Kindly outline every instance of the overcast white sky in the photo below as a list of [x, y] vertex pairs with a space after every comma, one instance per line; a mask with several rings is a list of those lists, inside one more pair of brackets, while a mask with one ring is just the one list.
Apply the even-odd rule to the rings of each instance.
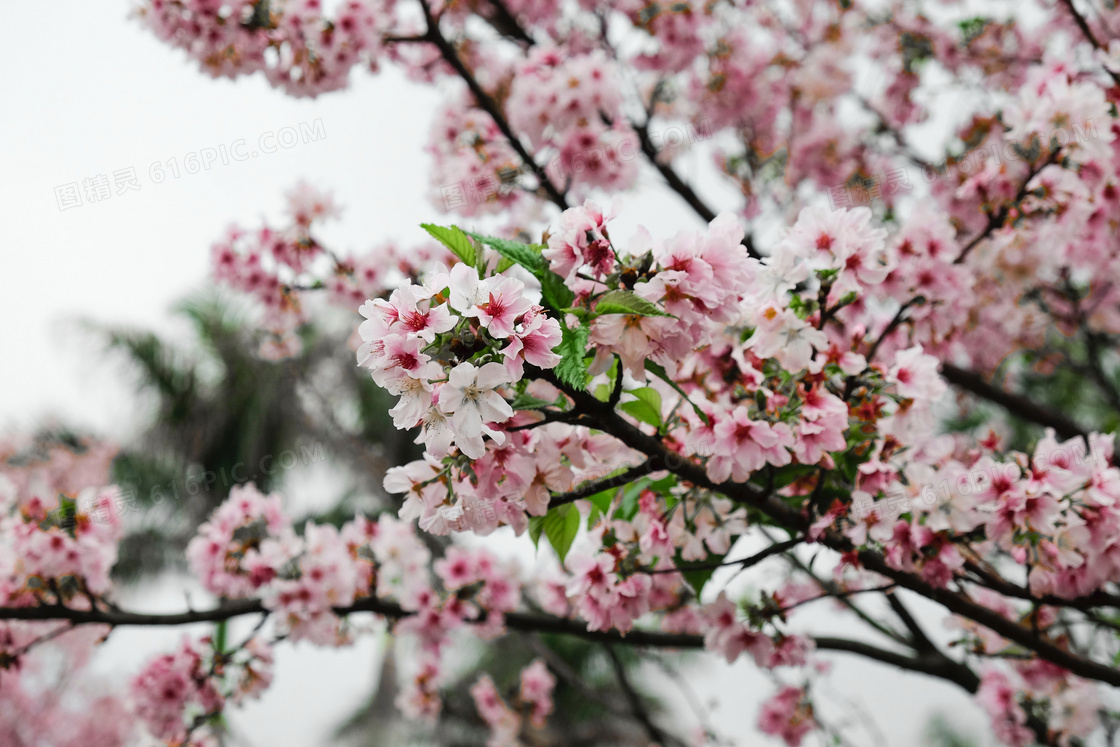
[[[232, 220], [251, 226], [280, 212], [283, 192], [300, 178], [333, 190], [345, 213], [326, 236], [340, 250], [364, 250], [388, 237], [419, 237], [418, 224], [440, 217], [425, 200], [427, 158], [421, 150], [438, 93], [408, 84], [390, 68], [378, 77], [357, 74], [349, 91], [312, 100], [295, 100], [269, 88], [262, 79], [212, 80], [128, 19], [129, 3], [63, 1], [6, 3], [0, 58], [6, 72], [0, 79], [0, 215], [3, 227], [2, 341], [8, 357], [0, 368], [0, 430], [29, 427], [50, 414], [115, 438], [125, 438], [137, 428], [139, 414], [118, 369], [101, 359], [95, 343], [73, 323], [82, 318], [175, 332], [168, 307], [207, 282], [209, 245]], [[275, 685], [262, 700], [232, 717], [250, 744], [282, 747], [326, 744], [328, 730], [365, 698], [374, 680], [378, 641], [367, 639], [353, 649], [325, 651], [304, 646], [281, 648]], [[947, 712], [975, 733], [983, 732], [980, 712], [950, 686], [837, 655], [831, 688], [861, 702], [886, 735], [886, 746], [913, 745], [932, 712]], [[701, 698], [720, 700], [714, 723], [743, 746], [771, 743], [754, 735], [756, 704], [771, 691], [768, 682], [743, 660], [732, 669], [708, 657], [691, 678]], [[325, 138], [269, 154], [188, 174], [182, 168], [188, 154], [245, 140], [251, 150], [262, 134], [319, 121]], [[182, 629], [117, 632], [98, 664], [122, 682], [150, 652], [173, 644]], [[140, 189], [60, 211], [55, 188], [134, 167]], [[630, 201], [642, 210], [622, 217], [623, 228], [641, 221], [656, 234], [695, 224], [695, 217], [653, 187]], [[132, 601], [146, 609], [180, 609], [180, 587], [165, 584], [134, 591]], [[182, 175], [155, 184], [150, 166], [176, 158]], [[823, 607], [816, 617], [830, 634], [844, 632], [839, 618]], [[834, 705], [830, 716], [844, 716], [845, 706]]]

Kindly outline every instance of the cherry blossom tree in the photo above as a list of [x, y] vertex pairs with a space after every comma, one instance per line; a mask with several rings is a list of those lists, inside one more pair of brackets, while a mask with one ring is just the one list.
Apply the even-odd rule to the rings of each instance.
[[[156, 616], [118, 608], [108, 577], [120, 531], [103, 475], [59, 453], [32, 466], [7, 460], [2, 495], [4, 659], [10, 672], [37, 642], [76, 629], [262, 618], [244, 642], [192, 639], [144, 666], [122, 703], [158, 741], [207, 745], [216, 714], [268, 687], [273, 644], [303, 639], [322, 646], [343, 646], [382, 621], [417, 647], [398, 706], [413, 719], [438, 717], [448, 652], [462, 635], [494, 640], [510, 631], [546, 631], [640, 652], [696, 649], [775, 672], [779, 685], [758, 714], [758, 728], [795, 746], [826, 725], [812, 705], [825, 660], [838, 651], [946, 681], [974, 695], [1002, 744], [1073, 745], [1114, 733], [1120, 596], [1120, 483], [1111, 434], [1120, 418], [1116, 342], [1120, 333], [1118, 119], [1120, 18], [1111, 6], [1070, 1], [988, 4], [982, 17], [951, 1], [621, 2], [347, 0], [328, 10], [319, 0], [148, 0], [139, 21], [214, 77], [260, 74], [288, 95], [313, 97], [346, 88], [353, 67], [399, 66], [414, 82], [446, 92], [428, 140], [433, 221], [410, 247], [386, 243], [364, 256], [344, 257], [315, 238], [319, 226], [340, 212], [329, 195], [302, 183], [290, 193], [287, 225], [232, 229], [212, 246], [215, 279], [257, 303], [261, 356], [278, 360], [299, 353], [302, 327], [332, 304], [354, 315], [356, 363], [397, 400], [390, 416], [424, 448], [423, 458], [388, 470], [383, 486], [400, 498], [398, 514], [296, 527], [278, 495], [240, 486], [209, 518], [186, 550], [192, 572], [219, 601], [211, 608]], [[558, 669], [541, 659], [507, 692], [482, 672], [470, 692], [493, 746], [531, 743], [547, 732]], [[700, 218], [671, 236], [613, 235], [612, 220], [642, 210], [630, 193], [657, 184]], [[797, 631], [798, 609], [830, 599], [868, 629], [867, 639]], [[786, 580], [742, 598], [720, 572], [785, 561]], [[541, 547], [537, 567], [517, 566], [488, 545], [500, 533]], [[913, 604], [933, 602], [955, 633], [950, 649], [936, 644]], [[717, 735], [677, 733], [643, 716], [650, 743], [714, 744]], [[710, 184], [689, 182], [678, 167], [688, 152], [710, 156]], [[947, 90], [964, 125], [930, 140]], [[474, 535], [435, 556], [423, 537]], [[636, 715], [643, 704], [618, 667]], [[24, 678], [4, 680], [22, 698]]]

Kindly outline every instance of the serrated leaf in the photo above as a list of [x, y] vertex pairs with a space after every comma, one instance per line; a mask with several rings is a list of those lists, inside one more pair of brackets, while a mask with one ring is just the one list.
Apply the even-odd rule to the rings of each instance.
[[636, 400], [620, 403], [619, 408], [642, 422], [652, 425], [656, 428], [660, 428], [662, 424], [661, 411], [661, 394], [649, 387], [643, 387], [626, 393], [636, 396]]
[[548, 262], [542, 255], [543, 245], [532, 245], [512, 240], [481, 235], [473, 232], [467, 232], [467, 234], [482, 243], [494, 249], [505, 258], [526, 268], [535, 276], [548, 269]]
[[530, 516], [528, 522], [528, 529], [530, 538], [533, 543], [535, 548], [539, 548], [539, 539], [542, 533], [544, 524], [544, 516]]
[[466, 233], [455, 226], [444, 227], [426, 223], [421, 225], [427, 232], [446, 247], [464, 263], [472, 267], [475, 265], [476, 259], [475, 247], [470, 241]]
[[562, 329], [562, 342], [553, 350], [563, 357], [554, 370], [558, 378], [566, 385], [580, 391], [585, 389], [587, 381], [587, 366], [584, 359], [589, 335], [589, 330], [581, 325], [573, 330], [564, 325]]
[[566, 284], [563, 278], [550, 270], [546, 269], [537, 276], [542, 288], [542, 300], [545, 306], [549, 307], [559, 315], [562, 310], [571, 306], [575, 299], [575, 294]]
[[675, 317], [661, 309], [655, 304], [629, 290], [611, 290], [599, 297], [594, 310], [597, 315], [612, 314], [623, 314], [653, 317]]
[[515, 410], [538, 410], [553, 406], [553, 402], [548, 401], [523, 393], [517, 395], [510, 403], [511, 408]]
[[580, 524], [580, 516], [578, 510], [570, 503], [550, 510], [543, 518], [542, 524], [544, 534], [556, 552], [561, 562], [564, 561], [579, 530]]
[[669, 377], [667, 371], [659, 364], [648, 359], [645, 362], [645, 369], [667, 383], [687, 401], [693, 408], [696, 413], [706, 425], [710, 425], [710, 421], [706, 413], [695, 403], [694, 403], [679, 385]]

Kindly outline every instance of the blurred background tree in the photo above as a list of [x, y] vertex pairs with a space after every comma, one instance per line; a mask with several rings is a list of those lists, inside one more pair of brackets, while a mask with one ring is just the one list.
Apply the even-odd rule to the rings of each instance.
[[[185, 568], [185, 547], [200, 525], [236, 485], [254, 482], [263, 493], [284, 489], [287, 482], [313, 471], [315, 490], [331, 493], [317, 508], [306, 510], [296, 525], [300, 531], [307, 518], [340, 526], [357, 512], [373, 517], [384, 511], [398, 512], [399, 502], [380, 487], [387, 468], [419, 458], [423, 451], [412, 442], [416, 434], [396, 430], [388, 413], [393, 399], [356, 366], [343, 331], [308, 325], [301, 331], [302, 353], [277, 363], [257, 357], [259, 331], [229, 300], [212, 291], [189, 299], [175, 308], [193, 336], [189, 344], [175, 344], [150, 331], [86, 324], [102, 342], [106, 357], [119, 362], [151, 409], [134, 442], [124, 444], [112, 465], [113, 478], [126, 502], [126, 534], [114, 572], [118, 582], [133, 583]], [[468, 689], [481, 670], [489, 673], [503, 692], [515, 692], [520, 669], [542, 656], [558, 680], [554, 696], [558, 710], [570, 718], [550, 720], [547, 744], [577, 747], [648, 745], [664, 705], [638, 683], [637, 660], [628, 650], [608, 652], [598, 644], [554, 636], [512, 634], [492, 644], [468, 651], [459, 677], [448, 686], [440, 722], [428, 728], [401, 718], [394, 702], [398, 691], [396, 661], [407, 654], [387, 635], [384, 660], [367, 703], [340, 725], [334, 738], [338, 745], [397, 747], [402, 744], [482, 747], [489, 733], [473, 705]], [[446, 539], [422, 533], [436, 555], [447, 545]], [[279, 456], [291, 452], [296, 467], [284, 469]], [[685, 743], [663, 734], [664, 747]], [[49, 438], [77, 438], [60, 430]]]

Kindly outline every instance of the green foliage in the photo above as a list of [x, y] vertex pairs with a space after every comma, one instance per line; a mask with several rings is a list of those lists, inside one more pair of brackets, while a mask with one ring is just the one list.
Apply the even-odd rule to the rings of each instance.
[[589, 334], [589, 330], [580, 324], [574, 330], [562, 325], [562, 339], [560, 345], [554, 351], [562, 357], [555, 369], [555, 374], [566, 385], [580, 391], [586, 389], [588, 369], [585, 359]]
[[662, 405], [661, 394], [651, 387], [642, 387], [625, 393], [635, 396], [635, 400], [621, 403], [618, 408], [641, 421], [660, 429], [662, 425], [661, 409]]
[[726, 554], [716, 555], [710, 555], [701, 563], [689, 563], [682, 559], [679, 552], [673, 564], [682, 571], [682, 575], [693, 590], [698, 599], [705, 586], [715, 573], [715, 566], [724, 561]]
[[619, 314], [636, 315], [650, 317], [665, 317], [676, 318], [662, 310], [653, 303], [628, 290], [611, 290], [599, 297], [594, 310], [596, 315]]
[[974, 17], [958, 21], [958, 26], [961, 31], [962, 36], [962, 40], [965, 45], [969, 44], [982, 34], [986, 27], [991, 23], [990, 19], [980, 16]]
[[[342, 340], [311, 328], [304, 334], [302, 355], [280, 363], [256, 357], [257, 333], [216, 296], [202, 296], [180, 305], [176, 310], [194, 328], [194, 345], [177, 347], [147, 331], [91, 327], [104, 341], [107, 352], [124, 358], [140, 392], [149, 396], [154, 404], [146, 429], [134, 446], [125, 447], [112, 463], [112, 478], [131, 505], [143, 511], [160, 509], [132, 526], [122, 543], [114, 573], [118, 580], [130, 580], [183, 562], [182, 551], [199, 524], [235, 485], [252, 482], [265, 492], [276, 489], [286, 472], [275, 467], [277, 456], [289, 449], [299, 457], [302, 447], [311, 444], [324, 456], [353, 458], [371, 484], [381, 478], [370, 466], [369, 444], [379, 444], [382, 457], [390, 466], [416, 458], [419, 450], [409, 434], [396, 431], [387, 412], [393, 399], [358, 368]], [[329, 400], [306, 400], [314, 381], [329, 381]], [[271, 457], [271, 470], [259, 469], [264, 457]]]
[[645, 369], [667, 383], [685, 399], [693, 408], [695, 412], [706, 425], [710, 425], [710, 421], [707, 415], [696, 403], [692, 401], [680, 386], [676, 382], [671, 379], [663, 366], [651, 360], [647, 359], [645, 362]]
[[447, 248], [464, 263], [473, 267], [476, 263], [476, 255], [475, 248], [471, 243], [465, 232], [455, 226], [444, 227], [425, 223], [420, 226]]
[[923, 736], [923, 744], [929, 747], [976, 747], [977, 742], [958, 731], [952, 722], [951, 718], [943, 714], [938, 714], [930, 720], [925, 729]]
[[510, 261], [524, 267], [536, 276], [548, 269], [548, 261], [541, 255], [544, 245], [533, 245], [502, 238], [486, 236], [471, 232], [465, 233], [480, 242], [489, 246]]
[[510, 406], [515, 410], [537, 410], [556, 406], [557, 403], [548, 401], [523, 393], [518, 393], [510, 402]]
[[544, 516], [529, 518], [529, 534], [534, 544], [539, 546], [539, 539], [543, 534], [556, 552], [561, 562], [565, 560], [580, 527], [580, 516], [578, 511], [571, 503], [550, 509]]

